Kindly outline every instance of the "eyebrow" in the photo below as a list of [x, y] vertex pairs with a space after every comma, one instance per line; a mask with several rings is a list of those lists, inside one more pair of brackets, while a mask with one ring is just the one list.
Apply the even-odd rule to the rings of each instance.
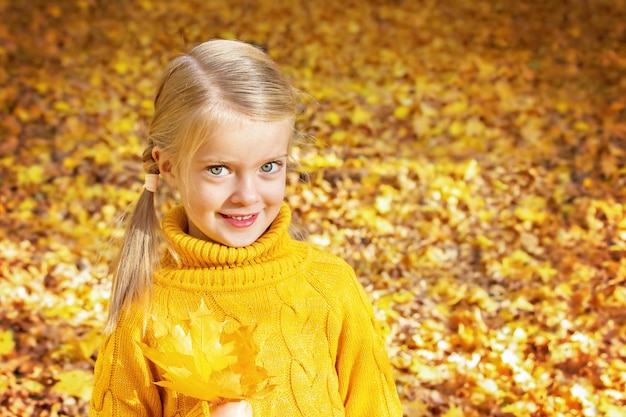
[[288, 153], [285, 153], [272, 157], [266, 160], [275, 160], [279, 159], [286, 158], [288, 157]]
[[[212, 159], [214, 158], [202, 158], [199, 162], [203, 164], [227, 165], [231, 165], [235, 163], [235, 161], [224, 159], [218, 158]], [[282, 154], [266, 158], [256, 162], [255, 165], [260, 165], [269, 161], [272, 161], [284, 158], [288, 158], [288, 153], [284, 153]]]

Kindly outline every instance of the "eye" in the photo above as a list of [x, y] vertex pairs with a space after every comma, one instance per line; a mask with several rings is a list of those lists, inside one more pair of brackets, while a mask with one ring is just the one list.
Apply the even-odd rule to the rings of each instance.
[[273, 161], [275, 162], [271, 162], [263, 164], [260, 168], [260, 170], [264, 173], [271, 173], [280, 169], [281, 163], [277, 161]]
[[215, 176], [222, 176], [227, 174], [228, 172], [225, 166], [211, 166], [207, 168], [207, 171], [211, 174]]

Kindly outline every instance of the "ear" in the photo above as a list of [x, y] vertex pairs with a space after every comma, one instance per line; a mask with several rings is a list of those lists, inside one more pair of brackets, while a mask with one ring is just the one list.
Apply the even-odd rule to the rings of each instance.
[[161, 175], [165, 180], [172, 188], [176, 188], [176, 179], [172, 169], [172, 163], [168, 156], [157, 146], [155, 146], [152, 151], [152, 155], [153, 159], [157, 162], [159, 169]]

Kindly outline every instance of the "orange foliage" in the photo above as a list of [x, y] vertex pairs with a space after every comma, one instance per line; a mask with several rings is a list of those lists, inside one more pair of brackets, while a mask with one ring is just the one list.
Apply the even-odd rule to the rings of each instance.
[[215, 37], [237, 38], [264, 46], [299, 87], [311, 96], [297, 127], [317, 139], [314, 146], [298, 150], [301, 166], [310, 176], [309, 184], [291, 181], [289, 203], [310, 233], [309, 241], [348, 259], [362, 279], [386, 331], [387, 345], [406, 416], [620, 416], [626, 408], [626, 167], [626, 5], [609, 0], [550, 2], [463, 2], [451, 0], [314, 2], [252, 1], [209, 2], [201, 0], [108, 2], [77, 0], [61, 2], [0, 0], [0, 403], [0, 415], [85, 415], [109, 287], [106, 272], [114, 238], [119, 237], [118, 217], [135, 200], [141, 188], [140, 154], [158, 73], [164, 62], [192, 43]]

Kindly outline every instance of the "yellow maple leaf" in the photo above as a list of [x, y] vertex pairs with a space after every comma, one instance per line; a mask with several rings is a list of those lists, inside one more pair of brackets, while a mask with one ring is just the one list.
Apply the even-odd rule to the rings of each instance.
[[[66, 354], [77, 360], [84, 360], [91, 361], [91, 355], [95, 352], [102, 341], [102, 336], [98, 329], [93, 329], [81, 337], [69, 340], [60, 347], [59, 351], [64, 354]], [[51, 311], [56, 314], [58, 312]]]
[[372, 114], [366, 110], [360, 107], [356, 107], [352, 113], [350, 117], [352, 123], [356, 125], [363, 124], [365, 124], [371, 120], [372, 116]]
[[439, 368], [422, 363], [418, 358], [414, 357], [410, 365], [410, 369], [416, 376], [420, 381], [431, 382], [440, 382], [442, 379], [442, 373]]
[[15, 344], [13, 338], [13, 334], [11, 330], [0, 331], [0, 356], [5, 355], [13, 351]]
[[411, 110], [408, 106], [399, 106], [394, 109], [394, 116], [398, 119], [402, 120], [406, 119], [409, 115]]
[[457, 137], [465, 133], [466, 129], [466, 128], [463, 122], [458, 120], [454, 120], [451, 124], [448, 129], [449, 133], [453, 136]]
[[331, 111], [326, 114], [325, 119], [327, 122], [333, 126], [338, 126], [341, 122], [341, 116], [337, 113], [333, 111]]
[[18, 171], [18, 182], [20, 185], [35, 184], [39, 184], [43, 182], [49, 178], [45, 174], [45, 168], [40, 165], [35, 165], [28, 167], [21, 167]]
[[90, 399], [94, 380], [93, 372], [89, 371], [77, 369], [75, 370], [71, 370], [61, 373], [55, 377], [59, 380], [51, 389], [52, 392], [64, 394], [80, 398], [86, 401]]
[[464, 415], [462, 408], [457, 407], [453, 404], [444, 415], [444, 417], [463, 417]]
[[273, 386], [267, 384], [269, 376], [266, 370], [255, 363], [259, 349], [254, 340], [252, 327], [241, 326], [231, 331], [226, 330], [227, 321], [218, 322], [202, 300], [199, 310], [189, 313], [189, 318], [179, 323], [160, 323], [155, 326], [156, 348], [140, 342], [144, 355], [164, 371], [162, 381], [157, 382], [158, 385], [172, 389], [187, 396], [210, 402], [214, 402], [223, 398], [230, 399], [243, 399], [265, 395]]
[[428, 408], [426, 403], [420, 399], [418, 397], [412, 401], [407, 401], [403, 402], [402, 406], [404, 415], [408, 415], [412, 416], [417, 417], [428, 415]]

